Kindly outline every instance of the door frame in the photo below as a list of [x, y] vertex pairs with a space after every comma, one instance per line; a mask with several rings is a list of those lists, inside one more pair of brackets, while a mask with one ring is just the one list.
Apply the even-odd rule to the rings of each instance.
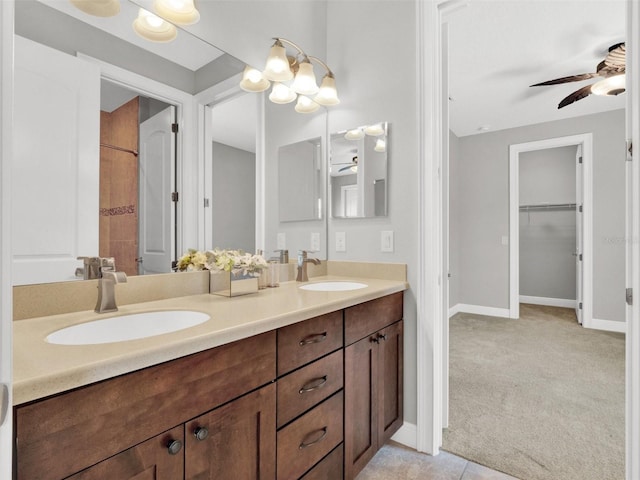
[[510, 145], [509, 152], [509, 280], [509, 317], [513, 319], [519, 318], [520, 291], [519, 270], [520, 247], [519, 242], [519, 162], [521, 153], [568, 146], [581, 146], [583, 159], [582, 165], [583, 169], [582, 175], [583, 213], [582, 232], [577, 232], [578, 235], [582, 234], [583, 256], [582, 270], [583, 316], [583, 326], [589, 329], [592, 325], [593, 289], [593, 256], [592, 252], [593, 234], [593, 195], [592, 176], [593, 154], [593, 137], [592, 133], [587, 133]]

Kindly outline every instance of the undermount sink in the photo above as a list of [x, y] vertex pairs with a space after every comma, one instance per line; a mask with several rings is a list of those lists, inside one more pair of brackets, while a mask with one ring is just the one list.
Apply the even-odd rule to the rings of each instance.
[[329, 281], [323, 282], [311, 283], [300, 286], [299, 288], [304, 290], [315, 291], [346, 291], [355, 290], [367, 287], [369, 285], [362, 283], [358, 282], [340, 281]]
[[53, 344], [66, 345], [85, 345], [111, 343], [150, 337], [178, 331], [198, 325], [210, 319], [209, 315], [201, 312], [176, 310], [177, 311], [160, 311], [121, 315], [92, 321], [68, 327], [55, 331], [46, 337], [46, 341]]

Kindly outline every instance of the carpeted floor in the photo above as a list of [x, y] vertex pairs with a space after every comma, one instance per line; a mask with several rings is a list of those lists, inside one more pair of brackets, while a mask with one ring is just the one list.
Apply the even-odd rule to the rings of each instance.
[[520, 320], [515, 320], [460, 313], [450, 319], [450, 414], [449, 429], [444, 432], [443, 449], [467, 459], [525, 480], [624, 480], [625, 416], [625, 343], [623, 334], [584, 329], [576, 323], [574, 310], [522, 304]]

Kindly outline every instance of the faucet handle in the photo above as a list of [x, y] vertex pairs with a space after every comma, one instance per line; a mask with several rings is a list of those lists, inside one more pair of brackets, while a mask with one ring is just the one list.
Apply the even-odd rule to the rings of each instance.
[[288, 249], [277, 249], [279, 250], [274, 250], [274, 252], [279, 253], [279, 263], [289, 263], [289, 254]]

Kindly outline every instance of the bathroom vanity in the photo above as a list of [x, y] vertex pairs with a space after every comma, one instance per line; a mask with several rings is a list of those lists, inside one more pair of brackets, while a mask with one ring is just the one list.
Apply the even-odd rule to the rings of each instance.
[[[51, 331], [84, 318], [82, 312], [16, 322], [16, 375], [14, 411], [17, 479], [199, 479], [204, 478], [265, 479], [352, 479], [402, 424], [403, 326], [403, 282], [377, 279], [358, 279], [368, 285], [364, 289], [339, 292], [301, 291], [296, 281], [248, 296], [229, 299], [204, 294], [128, 306], [122, 310], [192, 309], [209, 313], [212, 319], [197, 327], [153, 338], [103, 345], [81, 346], [41, 345], [42, 351], [30, 355], [19, 348], [32, 347]], [[55, 360], [66, 351], [70, 359]], [[40, 338], [35, 340], [33, 332], [40, 329]], [[43, 362], [49, 355], [50, 369]]]

